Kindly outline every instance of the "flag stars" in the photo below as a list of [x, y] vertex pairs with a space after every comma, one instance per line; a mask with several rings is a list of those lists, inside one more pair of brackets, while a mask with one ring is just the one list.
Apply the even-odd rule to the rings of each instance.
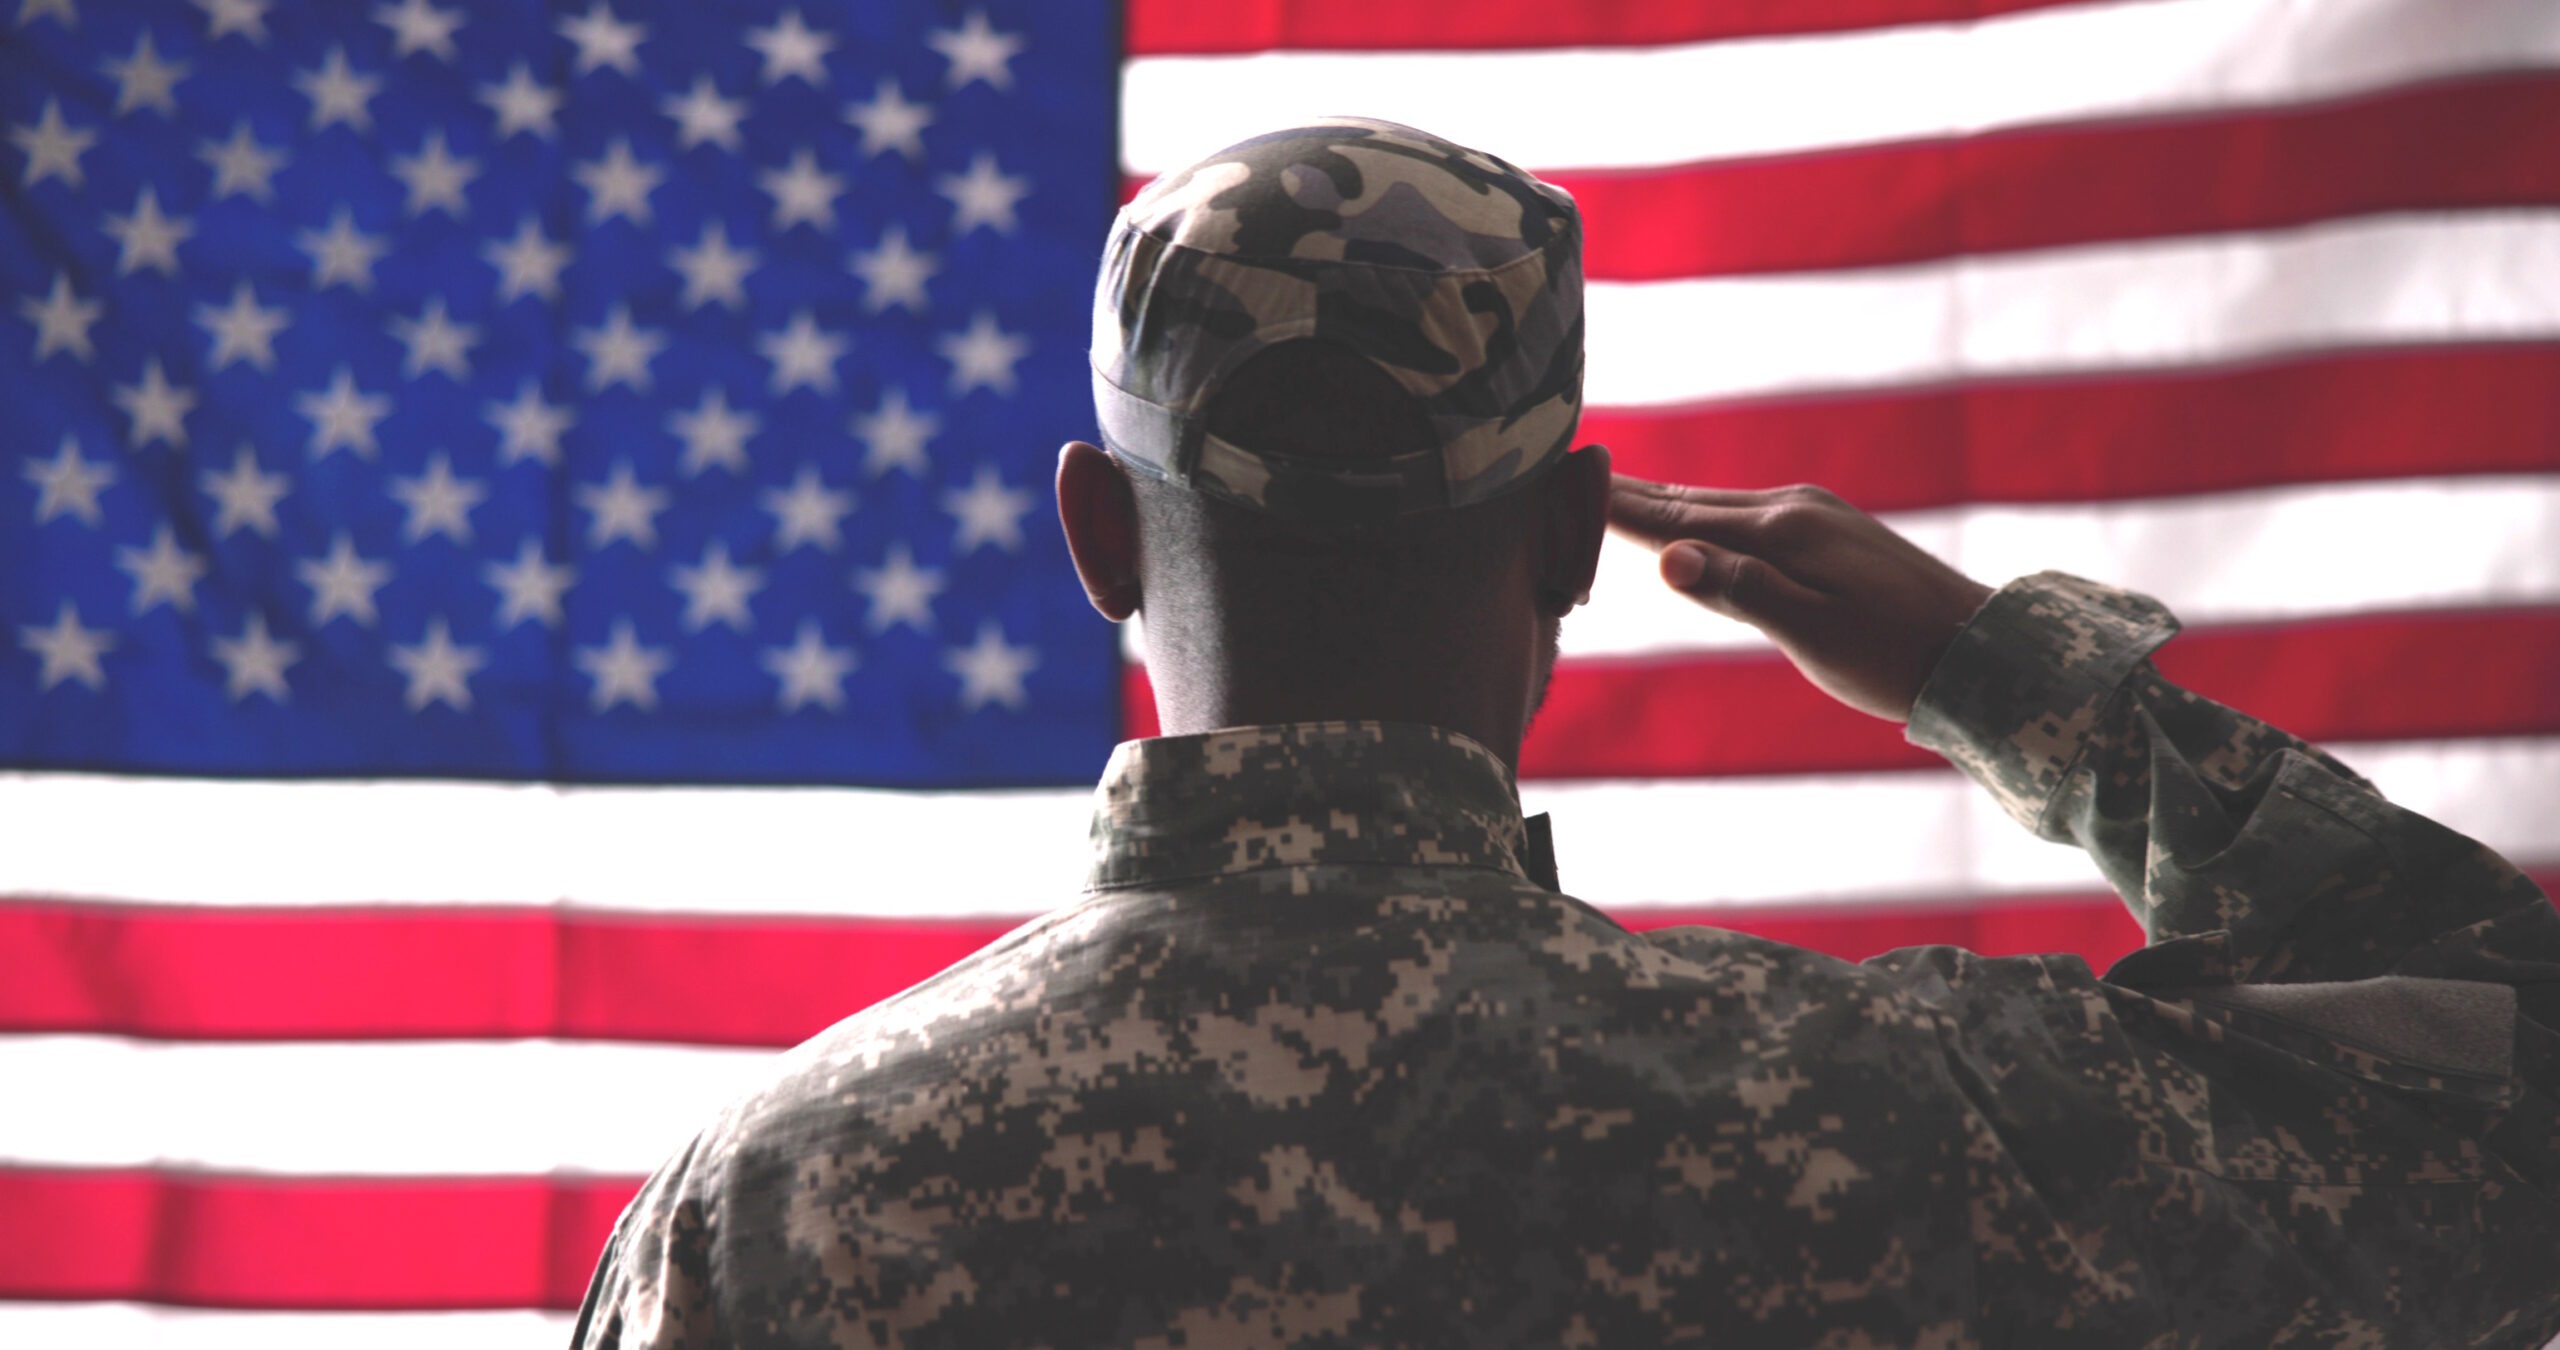
[[1013, 82], [1008, 62], [1022, 50], [1025, 41], [1017, 34], [995, 31], [982, 11], [972, 11], [959, 29], [936, 29], [927, 34], [926, 43], [947, 60], [946, 86], [955, 91], [974, 81], [982, 81], [997, 90], [1009, 90]]
[[713, 540], [706, 548], [699, 566], [676, 565], [670, 569], [670, 585], [685, 596], [684, 626], [688, 632], [701, 632], [714, 623], [723, 623], [741, 632], [752, 631], [753, 621], [749, 606], [754, 593], [764, 585], [762, 569], [735, 566], [723, 541]]
[[478, 326], [455, 323], [449, 318], [442, 295], [431, 297], [417, 319], [394, 315], [388, 321], [389, 332], [405, 347], [403, 375], [413, 381], [431, 370], [444, 372], [457, 382], [469, 380], [468, 351], [478, 338]]
[[132, 212], [123, 216], [107, 215], [101, 228], [119, 244], [118, 276], [149, 268], [175, 277], [179, 272], [176, 247], [192, 235], [194, 229], [188, 218], [164, 216], [157, 202], [155, 189], [146, 185], [139, 190]]
[[265, 24], [265, 16], [272, 0], [195, 0], [196, 6], [206, 14], [209, 40], [217, 40], [226, 35], [236, 33], [245, 37], [254, 45], [263, 45], [268, 36]]
[[667, 420], [669, 430], [686, 444], [680, 470], [690, 477], [717, 466], [742, 474], [750, 467], [745, 442], [760, 429], [760, 420], [754, 413], [730, 409], [723, 389], [716, 386], [706, 389], [695, 410], [673, 412]]
[[30, 297], [21, 297], [18, 311], [37, 328], [33, 359], [40, 363], [57, 352], [67, 351], [84, 364], [94, 359], [94, 349], [89, 331], [103, 315], [104, 302], [81, 300], [72, 289], [68, 274], [58, 272], [50, 291], [42, 302]]
[[112, 398], [129, 418], [128, 445], [135, 449], [143, 448], [165, 439], [173, 449], [183, 450], [188, 442], [183, 421], [198, 400], [193, 391], [170, 384], [157, 357], [147, 360], [139, 383], [114, 387]]
[[951, 228], [955, 237], [982, 226], [1006, 235], [1018, 228], [1016, 205], [1030, 191], [1028, 176], [1010, 176], [1003, 174], [992, 152], [978, 152], [966, 173], [940, 175], [936, 181], [936, 191], [951, 201], [955, 210]]
[[649, 365], [669, 341], [663, 332], [635, 326], [627, 304], [615, 306], [601, 326], [577, 330], [571, 340], [590, 361], [585, 384], [589, 392], [599, 392], [619, 383], [645, 394], [654, 386]]
[[560, 436], [574, 424], [574, 414], [564, 405], [551, 405], [544, 400], [537, 381], [529, 376], [522, 382], [517, 399], [507, 403], [490, 402], [486, 410], [487, 419], [501, 433], [501, 462], [510, 464], [529, 459], [546, 466], [558, 465], [561, 455]]
[[500, 304], [528, 295], [545, 300], [556, 299], [560, 292], [560, 273], [570, 261], [571, 248], [547, 239], [534, 216], [526, 215], [512, 238], [485, 246], [482, 257], [500, 272]]
[[762, 78], [768, 86], [777, 85], [787, 79], [798, 78], [822, 89], [826, 83], [824, 59], [836, 44], [836, 37], [808, 27], [797, 8], [785, 11], [777, 23], [749, 31], [744, 41], [762, 57]]
[[216, 502], [216, 516], [210, 530], [218, 540], [245, 528], [266, 538], [274, 538], [280, 530], [275, 507], [289, 492], [289, 478], [282, 474], [265, 474], [259, 469], [253, 449], [243, 444], [237, 451], [233, 465], [228, 471], [203, 470], [198, 479], [202, 490]]
[[813, 704], [829, 711], [840, 711], [844, 704], [843, 680], [859, 664], [852, 649], [827, 645], [817, 619], [806, 619], [800, 624], [795, 642], [787, 647], [767, 648], [762, 657], [763, 667], [779, 681], [778, 705], [785, 714]]
[[93, 690], [103, 689], [106, 678], [101, 658], [116, 645], [111, 631], [83, 627], [73, 602], [65, 598], [60, 604], [54, 624], [20, 626], [20, 647], [36, 655], [40, 661], [39, 684], [44, 691], [71, 679]]
[[645, 26], [621, 22], [603, 0], [599, 0], [584, 15], [560, 20], [557, 31], [576, 46], [576, 72], [582, 76], [608, 67], [635, 78], [641, 72], [636, 48], [647, 36]]
[[327, 231], [303, 230], [297, 237], [298, 246], [311, 258], [313, 266], [312, 284], [315, 290], [341, 283], [359, 292], [369, 291], [374, 283], [372, 267], [388, 249], [381, 236], [356, 230], [348, 207], [339, 206]]
[[1035, 649], [1009, 644], [996, 621], [983, 622], [972, 646], [950, 650], [945, 657], [945, 668], [961, 679], [960, 701], [964, 712], [973, 711], [992, 703], [1019, 711], [1027, 702], [1025, 679], [1039, 664]]
[[146, 30], [139, 35], [132, 53], [123, 60], [105, 62], [102, 69], [119, 84], [115, 113], [120, 116], [135, 109], [148, 108], [174, 118], [178, 109], [173, 89], [189, 72], [187, 63], [162, 61], [155, 50], [151, 34]]
[[557, 135], [556, 117], [563, 100], [563, 94], [534, 80], [525, 62], [517, 61], [503, 82], [482, 84], [477, 97], [491, 112], [496, 124], [496, 139], [503, 141], [519, 133], [530, 133], [538, 139], [550, 139]]
[[903, 388], [892, 386], [884, 390], [880, 406], [869, 414], [857, 415], [852, 421], [852, 432], [866, 444], [865, 473], [876, 478], [893, 469], [905, 469], [921, 478], [927, 467], [926, 449], [939, 428], [939, 417], [912, 409]]
[[11, 127], [10, 139], [27, 157], [21, 186], [31, 187], [50, 178], [58, 178], [74, 189], [85, 183], [80, 158], [96, 142], [96, 131], [72, 127], [63, 120], [57, 99], [48, 98], [37, 123]]
[[416, 218], [431, 210], [441, 210], [458, 219], [467, 213], [466, 187], [478, 173], [478, 161], [474, 158], [453, 156], [441, 130], [429, 132], [417, 153], [392, 160], [391, 171], [407, 188], [406, 214]]
[[414, 544], [440, 534], [459, 544], [468, 545], [473, 537], [468, 513], [487, 496], [487, 489], [479, 483], [454, 476], [448, 455], [439, 453], [431, 458], [424, 475], [392, 480], [389, 491], [406, 509], [403, 535], [405, 543]]
[[680, 247], [669, 252], [669, 265], [683, 277], [684, 287], [680, 302], [688, 309], [715, 302], [731, 309], [743, 308], [747, 301], [743, 283], [758, 263], [758, 253], [752, 249], [731, 247], [723, 224], [717, 220], [707, 223], [697, 244], [689, 249]]
[[643, 550], [654, 548], [657, 541], [655, 517], [669, 506], [669, 494], [664, 490], [640, 486], [628, 461], [617, 463], [603, 485], [581, 485], [574, 491], [579, 506], [591, 514], [587, 540], [591, 549], [600, 550], [619, 540], [627, 540]]
[[213, 170], [214, 180], [209, 191], [210, 199], [217, 200], [232, 195], [244, 195], [264, 205], [273, 201], [272, 177], [290, 161], [287, 153], [280, 149], [271, 150], [257, 140], [247, 119], [238, 120], [229, 141], [217, 142], [206, 138], [199, 147], [199, 157]]
[[341, 530], [334, 538], [330, 552], [323, 559], [304, 559], [295, 564], [295, 575], [313, 594], [308, 620], [315, 629], [343, 615], [363, 626], [373, 626], [379, 618], [374, 594], [389, 582], [391, 570], [387, 564], [359, 557], [348, 535]]
[[180, 612], [191, 612], [195, 606], [194, 587], [208, 569], [203, 560], [179, 547], [172, 527], [162, 523], [157, 529], [150, 549], [126, 546], [116, 549], [116, 566], [131, 578], [134, 584], [129, 611], [138, 616], [163, 603]]
[[926, 153], [921, 136], [934, 120], [929, 105], [908, 102], [895, 79], [882, 78], [871, 101], [847, 105], [844, 111], [845, 122], [861, 131], [861, 152], [866, 159], [893, 149], [913, 162], [924, 160]]
[[401, 0], [398, 4], [378, 4], [373, 11], [373, 20], [392, 31], [395, 60], [421, 51], [447, 62], [455, 61], [457, 50], [453, 35], [465, 21], [460, 10], [438, 10], [427, 0]]
[[698, 77], [685, 95], [669, 95], [660, 102], [664, 112], [677, 123], [680, 149], [688, 149], [708, 143], [735, 154], [742, 146], [740, 123], [747, 111], [745, 100], [724, 98], [711, 77], [706, 74]]
[[213, 340], [206, 368], [217, 371], [234, 362], [245, 362], [261, 371], [272, 371], [276, 364], [274, 341], [289, 324], [288, 310], [281, 306], [270, 308], [259, 305], [250, 281], [239, 280], [228, 307], [199, 303], [194, 310], [195, 321]]
[[620, 703], [628, 703], [642, 711], [653, 710], [659, 702], [655, 684], [673, 662], [666, 649], [640, 646], [630, 619], [616, 619], [604, 646], [578, 648], [573, 657], [575, 664], [592, 678], [591, 709], [600, 714]]
[[573, 166], [572, 175], [589, 194], [585, 219], [589, 225], [598, 225], [619, 216], [645, 228], [653, 218], [648, 198], [664, 179], [664, 170], [636, 159], [626, 137], [617, 137], [610, 143], [603, 157]]
[[813, 152], [805, 147], [796, 151], [786, 169], [762, 171], [758, 176], [759, 185], [773, 200], [771, 227], [777, 233], [804, 222], [826, 232], [834, 229], [837, 220], [833, 201], [845, 190], [845, 179], [819, 169]]
[[926, 284], [938, 269], [935, 255], [912, 249], [903, 226], [893, 224], [885, 230], [879, 243], [873, 250], [855, 252], [850, 262], [851, 269], [862, 278], [865, 286], [865, 311], [875, 314], [900, 305], [920, 315], [930, 312]]
[[968, 487], [945, 493], [942, 505], [956, 520], [953, 554], [964, 555], [989, 544], [1008, 552], [1019, 551], [1023, 544], [1021, 517], [1033, 508], [1032, 493], [1008, 487], [991, 466], [980, 466]]
[[379, 93], [382, 81], [378, 77], [361, 74], [350, 67], [342, 46], [333, 46], [318, 69], [295, 72], [292, 83], [312, 103], [308, 129], [315, 133], [341, 121], [359, 133], [371, 129], [370, 101]]
[[980, 387], [990, 388], [1001, 396], [1012, 396], [1017, 386], [1014, 366], [1027, 355], [1030, 345], [1028, 338], [1004, 333], [990, 313], [980, 310], [964, 332], [943, 335], [937, 342], [938, 351], [953, 365], [950, 384], [954, 397]]
[[481, 648], [454, 644], [446, 618], [440, 615], [429, 618], [420, 643], [391, 646], [389, 661], [407, 680], [405, 699], [410, 711], [422, 711], [431, 704], [441, 703], [463, 712], [472, 706], [468, 680], [487, 662]]
[[34, 521], [40, 525], [60, 515], [69, 515], [94, 528], [103, 522], [99, 494], [116, 480], [117, 472], [110, 464], [88, 462], [81, 454], [75, 436], [65, 433], [53, 460], [31, 460], [22, 467], [22, 476], [38, 490]]
[[846, 338], [819, 330], [809, 310], [800, 310], [782, 332], [759, 335], [757, 348], [772, 366], [771, 392], [778, 396], [805, 385], [823, 394], [832, 394], [838, 385], [834, 366], [849, 345]]
[[773, 548], [781, 554], [806, 545], [830, 552], [841, 545], [841, 520], [855, 508], [852, 493], [828, 488], [816, 465], [803, 464], [789, 488], [767, 488], [760, 497], [763, 508], [777, 521]]
[[362, 393], [357, 387], [347, 366], [338, 367], [327, 390], [296, 394], [295, 409], [314, 425], [307, 453], [316, 462], [337, 449], [346, 449], [362, 458], [372, 458], [377, 452], [375, 425], [389, 415], [391, 402], [388, 396]]
[[280, 705], [289, 700], [290, 692], [286, 672], [299, 659], [300, 645], [271, 636], [263, 615], [253, 611], [248, 615], [241, 633], [235, 637], [214, 637], [211, 646], [214, 657], [225, 669], [227, 698], [238, 703], [254, 694], [265, 695]]
[[903, 543], [891, 545], [880, 567], [857, 569], [854, 584], [870, 601], [865, 626], [876, 635], [902, 623], [928, 635], [932, 630], [932, 602], [944, 587], [941, 570], [917, 566], [909, 549]]
[[574, 582], [575, 570], [566, 564], [548, 563], [538, 542], [529, 538], [522, 541], [515, 559], [510, 562], [491, 562], [482, 570], [483, 579], [498, 592], [501, 603], [496, 625], [504, 631], [529, 620], [554, 628], [564, 620], [563, 596]]

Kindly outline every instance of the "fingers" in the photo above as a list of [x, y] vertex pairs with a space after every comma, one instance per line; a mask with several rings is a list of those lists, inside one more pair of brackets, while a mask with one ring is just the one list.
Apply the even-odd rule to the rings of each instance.
[[1791, 629], [1813, 615], [1826, 598], [1763, 559], [1746, 552], [1691, 538], [1675, 541], [1662, 549], [1658, 570], [1667, 585], [1713, 611], [1769, 630]]

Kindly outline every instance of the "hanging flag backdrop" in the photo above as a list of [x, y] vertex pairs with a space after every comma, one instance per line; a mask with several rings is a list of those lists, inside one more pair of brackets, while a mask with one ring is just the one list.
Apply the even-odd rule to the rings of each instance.
[[[551, 1346], [635, 1184], [768, 1056], [1069, 898], [1082, 869], [1085, 792], [1113, 741], [1152, 730], [1140, 637], [1090, 615], [1050, 522], [1053, 451], [1092, 427], [1082, 360], [1092, 269], [1114, 202], [1155, 173], [1254, 131], [1330, 111], [1393, 117], [1499, 153], [1570, 188], [1589, 220], [1589, 438], [1641, 475], [1731, 487], [1823, 482], [1988, 581], [2053, 566], [2160, 594], [2192, 627], [2160, 659], [2175, 677], [2332, 745], [2391, 792], [2560, 882], [2560, 11], [2544, 0], [1806, 0], [1799, 4], [1348, 3], [519, 3], [17, 0], [0, 43], [0, 1120], [0, 1344]], [[1915, 941], [2113, 957], [2140, 940], [2080, 854], [2028, 838], [1944, 766], [1810, 689], [1757, 637], [1662, 592], [1644, 555], [1613, 543], [1522, 762], [1527, 806], [1554, 811], [1565, 886], [1638, 927], [1713, 921], [1856, 956]]]

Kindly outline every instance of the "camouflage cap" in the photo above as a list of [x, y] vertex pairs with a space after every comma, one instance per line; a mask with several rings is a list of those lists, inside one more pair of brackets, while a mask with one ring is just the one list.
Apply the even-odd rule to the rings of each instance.
[[[1098, 418], [1106, 448], [1133, 468], [1243, 505], [1315, 523], [1358, 524], [1484, 500], [1531, 477], [1567, 452], [1580, 414], [1583, 349], [1581, 230], [1570, 195], [1501, 160], [1397, 123], [1337, 117], [1248, 139], [1158, 179], [1119, 213], [1106, 248], [1096, 293], [1091, 360]], [[1330, 341], [1366, 357], [1420, 399], [1434, 433], [1435, 448], [1392, 458], [1346, 462], [1257, 453], [1208, 434], [1203, 414], [1224, 379], [1260, 350], [1304, 337]]]

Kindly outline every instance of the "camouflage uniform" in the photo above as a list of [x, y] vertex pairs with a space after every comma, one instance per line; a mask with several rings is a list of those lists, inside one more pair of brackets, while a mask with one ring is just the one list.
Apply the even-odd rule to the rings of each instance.
[[1903, 950], [1860, 964], [1713, 928], [1637, 934], [1544, 885], [1503, 763], [1463, 737], [1419, 725], [1268, 726], [1122, 745], [1100, 788], [1085, 896], [798, 1048], [656, 1175], [624, 1216], [590, 1290], [577, 1335], [584, 1346], [1746, 1345], [1751, 1346], [2539, 1346], [2560, 1325], [2560, 914], [2518, 871], [2476, 843], [2389, 804], [2328, 756], [2165, 681], [2146, 658], [2173, 626], [2152, 601], [2050, 573], [2005, 587], [1958, 638], [1914, 710], [1912, 738], [1949, 756], [2029, 828], [2091, 851], [2152, 938], [2100, 980], [2075, 956], [1984, 958], [1946, 947]]

